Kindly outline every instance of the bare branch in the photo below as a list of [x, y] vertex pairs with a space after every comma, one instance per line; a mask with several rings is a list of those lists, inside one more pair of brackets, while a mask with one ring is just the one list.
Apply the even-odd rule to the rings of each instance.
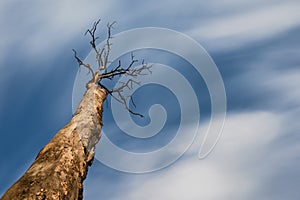
[[120, 99], [121, 100], [125, 107], [131, 114], [136, 115], [141, 117], [145, 117], [143, 115], [135, 112], [130, 109], [127, 103], [126, 98], [124, 98], [124, 97], [121, 92], [122, 91], [117, 91], [118, 94]]
[[[100, 22], [100, 19], [93, 23], [92, 28], [87, 30], [84, 35], [88, 34], [91, 38], [90, 44], [96, 54], [96, 59], [98, 67], [96, 72], [94, 73], [91, 66], [85, 63], [77, 56], [77, 53], [73, 48], [74, 56], [80, 66], [84, 66], [91, 72], [93, 77], [92, 81], [102, 88], [110, 95], [116, 100], [125, 106], [125, 108], [132, 114], [142, 117], [144, 116], [133, 111], [129, 108], [128, 101], [128, 97], [135, 108], [137, 106], [133, 100], [132, 95], [125, 97], [123, 93], [126, 88], [132, 90], [134, 84], [138, 85], [140, 84], [138, 81], [134, 80], [137, 76], [144, 75], [151, 73], [150, 66], [146, 64], [143, 59], [140, 67], [132, 67], [139, 62], [134, 56], [131, 52], [131, 61], [127, 67], [123, 67], [119, 59], [118, 64], [113, 70], [107, 71], [107, 67], [110, 62], [109, 57], [111, 50], [111, 44], [112, 34], [111, 32], [113, 27], [116, 22], [110, 23], [107, 24], [107, 35], [105, 43], [103, 47], [98, 49], [97, 50], [96, 41], [99, 37], [96, 37], [96, 33], [97, 27]], [[122, 74], [129, 78], [124, 82], [119, 82], [120, 86], [118, 88], [110, 89], [101, 82], [106, 79], [112, 80], [117, 76], [121, 76]]]
[[90, 43], [92, 47], [96, 52], [96, 53], [98, 52], [96, 48], [96, 41], [98, 38], [99, 37], [95, 37], [95, 33], [98, 25], [100, 21], [100, 19], [95, 22], [94, 23], [92, 28], [87, 30], [85, 33], [85, 36], [88, 32], [92, 38], [92, 41], [91, 39]]
[[75, 49], [72, 49], [73, 53], [74, 51], [74, 56], [77, 61], [79, 65], [79, 67], [82, 66], [86, 67], [89, 71], [90, 73], [91, 71], [92, 77], [94, 77], [94, 73], [90, 65], [83, 62], [77, 55], [77, 53]]
[[136, 108], [136, 105], [133, 99], [132, 95], [131, 94], [130, 99], [134, 107]]
[[151, 66], [149, 66], [146, 64], [142, 64], [142, 66], [138, 68], [132, 69], [131, 69], [134, 64], [138, 62], [138, 60], [134, 59], [134, 56], [132, 52], [131, 55], [131, 63], [127, 66], [129, 67], [125, 68], [121, 67], [121, 61], [119, 61], [119, 65], [114, 69], [109, 72], [105, 72], [99, 75], [99, 80], [104, 79], [106, 78], [111, 80], [113, 77], [125, 74], [129, 76], [135, 77], [139, 75], [147, 75], [142, 73], [143, 71], [147, 71], [151, 73], [151, 69], [150, 71]]
[[111, 30], [113, 27], [113, 26], [116, 22], [115, 20], [114, 22], [110, 24], [108, 22], [107, 27], [107, 33], [106, 46], [107, 50], [104, 55], [104, 67], [107, 67], [107, 65], [109, 61], [109, 56], [111, 48], [111, 44], [110, 39], [112, 38], [111, 34]]
[[[151, 72], [150, 67], [151, 69], [151, 64], [150, 66], [146, 64], [145, 63], [143, 59], [141, 67], [133, 68], [134, 64], [138, 62], [138, 60], [134, 58], [134, 56], [132, 52], [131, 55], [131, 60], [130, 64], [126, 67], [122, 67], [120, 59], [117, 66], [109, 72], [105, 72], [99, 75], [99, 79], [98, 83], [100, 87], [101, 87], [116, 100], [121, 103], [124, 104], [125, 108], [132, 114], [142, 117], [144, 116], [138, 113], [137, 113], [130, 109], [127, 102], [128, 97], [132, 103], [135, 108], [137, 106], [133, 100], [132, 95], [130, 95], [127, 97], [123, 96], [124, 89], [127, 88], [132, 91], [134, 84], [138, 85], [140, 84], [138, 81], [134, 80], [137, 76], [142, 75], [146, 75], [145, 71]], [[125, 82], [119, 82], [120, 86], [117, 88], [111, 89], [111, 90], [105, 87], [101, 82], [103, 79], [107, 79], [111, 80], [115, 77], [118, 76], [122, 76], [120, 75], [124, 75], [128, 76], [128, 80]], [[113, 93], [117, 93], [117, 96], [114, 96]]]
[[112, 93], [113, 91], [109, 89], [99, 81], [98, 80], [98, 85], [105, 90], [108, 94], [112, 95]]

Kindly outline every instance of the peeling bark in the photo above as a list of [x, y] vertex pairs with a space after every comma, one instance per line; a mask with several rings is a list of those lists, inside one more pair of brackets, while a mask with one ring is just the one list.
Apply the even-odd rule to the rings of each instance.
[[76, 112], [70, 122], [57, 133], [52, 139], [38, 154], [34, 162], [20, 179], [8, 189], [0, 200], [15, 200], [19, 199], [26, 200], [50, 200], [54, 199], [59, 200], [66, 199], [75, 200], [83, 198], [83, 182], [87, 174], [88, 168], [92, 163], [94, 156], [94, 149], [101, 136], [102, 118], [102, 104], [106, 97], [106, 92], [102, 89], [98, 88], [95, 83], [91, 82], [87, 84], [87, 90]]

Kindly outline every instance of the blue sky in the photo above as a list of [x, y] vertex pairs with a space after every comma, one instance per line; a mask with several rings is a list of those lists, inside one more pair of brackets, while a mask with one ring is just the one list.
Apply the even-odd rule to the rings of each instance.
[[[169, 0], [156, 2], [150, 1], [72, 1], [68, 0], [52, 2], [23, 1], [11, 1], [5, 0], [0, 2], [0, 86], [0, 131], [2, 138], [0, 142], [0, 195], [19, 178], [30, 165], [39, 151], [72, 117], [72, 90], [78, 68], [70, 49], [75, 48], [82, 57], [87, 56], [90, 50], [87, 39], [83, 34], [93, 21], [99, 18], [103, 20], [102, 25], [112, 21], [118, 22], [114, 29], [115, 33], [134, 28], [153, 26], [173, 29], [189, 35], [201, 44], [213, 58], [224, 80], [228, 106], [226, 122], [221, 139], [211, 155], [203, 160], [198, 160], [197, 155], [202, 137], [197, 138], [191, 147], [182, 158], [169, 167], [153, 173], [135, 175], [124, 173], [108, 168], [95, 159], [85, 182], [85, 199], [195, 199], [299, 199], [300, 195], [298, 188], [300, 181], [299, 166], [300, 140], [298, 119], [300, 115], [300, 58], [300, 26], [299, 1], [258, 1], [254, 0], [202, 1], [173, 1]], [[125, 148], [143, 151], [143, 147], [151, 149], [165, 144], [172, 136], [168, 135], [141, 143], [126, 138], [113, 123], [111, 115], [106, 108], [104, 115], [104, 129], [115, 142]], [[164, 95], [159, 102], [156, 96], [140, 96], [139, 106], [143, 113], [152, 103], [161, 103], [171, 115], [169, 127], [177, 127], [176, 111], [167, 102], [172, 101], [172, 105], [178, 105], [173, 95], [162, 88], [144, 88], [147, 94], [159, 89]], [[209, 106], [209, 95], [205, 92], [198, 95], [203, 116], [199, 133], [208, 126]], [[160, 56], [153, 52], [140, 52], [148, 60], [155, 59], [174, 65], [179, 63], [188, 68], [189, 66], [171, 55]], [[193, 77], [193, 71], [188, 69], [184, 72], [192, 81], [194, 88], [205, 88], [200, 77]], [[139, 124], [148, 123], [139, 119], [134, 120]], [[186, 129], [194, 129], [192, 125]]]

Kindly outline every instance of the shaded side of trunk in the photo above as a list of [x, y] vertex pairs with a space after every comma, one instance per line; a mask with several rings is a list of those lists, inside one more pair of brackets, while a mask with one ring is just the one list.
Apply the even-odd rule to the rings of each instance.
[[52, 139], [39, 153], [33, 163], [20, 179], [6, 191], [1, 200], [34, 199], [71, 199], [73, 200], [82, 199], [83, 187], [83, 182], [86, 177], [89, 165], [91, 165], [94, 157], [94, 149], [101, 136], [102, 118], [102, 104], [106, 97], [106, 93], [101, 89], [97, 87], [93, 82], [87, 85], [87, 90], [76, 112], [70, 122], [55, 135]]

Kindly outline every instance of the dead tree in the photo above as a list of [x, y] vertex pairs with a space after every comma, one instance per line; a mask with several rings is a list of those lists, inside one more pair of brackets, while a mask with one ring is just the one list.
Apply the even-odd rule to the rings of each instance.
[[[132, 84], [138, 84], [135, 78], [140, 75], [150, 72], [150, 66], [146, 64], [142, 61], [140, 67], [134, 67], [139, 61], [134, 58], [133, 54], [131, 54], [131, 61], [129, 65], [125, 67], [122, 66], [121, 61], [112, 70], [108, 71], [108, 66], [110, 63], [109, 56], [111, 48], [111, 41], [112, 37], [111, 32], [114, 23], [107, 24], [107, 35], [105, 45], [98, 49], [95, 41], [99, 38], [95, 36], [100, 19], [93, 24], [92, 28], [87, 30], [85, 34], [88, 34], [91, 38], [90, 44], [96, 55], [97, 66], [92, 66], [78, 57], [76, 50], [73, 49], [74, 56], [79, 66], [87, 69], [91, 75], [91, 79], [86, 85], [87, 89], [79, 105], [70, 122], [58, 132], [44, 148], [40, 151], [32, 164], [22, 177], [6, 191], [0, 200], [11, 200], [24, 199], [28, 200], [47, 199], [66, 199], [75, 200], [83, 198], [83, 182], [87, 174], [88, 168], [92, 163], [94, 156], [94, 149], [101, 136], [102, 120], [103, 103], [108, 95], [111, 95], [114, 99], [123, 104], [125, 108], [134, 115], [143, 116], [129, 108], [128, 101], [129, 97], [134, 104], [131, 96], [124, 96], [123, 91], [124, 87], [132, 88]], [[107, 87], [103, 84], [103, 80], [108, 79], [112, 80], [117, 76], [124, 76], [128, 77], [126, 82], [120, 84], [121, 86], [117, 88], [111, 89]]]

